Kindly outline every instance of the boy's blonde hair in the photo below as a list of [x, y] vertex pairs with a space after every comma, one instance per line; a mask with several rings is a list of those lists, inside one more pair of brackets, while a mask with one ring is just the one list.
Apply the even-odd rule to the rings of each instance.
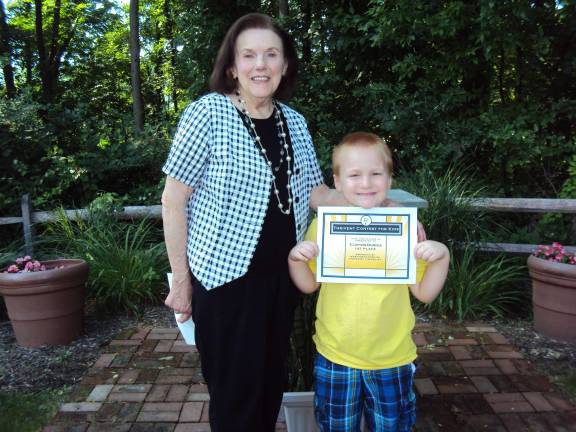
[[372, 133], [366, 132], [354, 132], [347, 135], [334, 147], [332, 155], [332, 166], [334, 175], [339, 175], [340, 165], [339, 156], [343, 148], [348, 147], [357, 147], [378, 146], [384, 162], [387, 171], [390, 177], [392, 177], [393, 171], [393, 160], [391, 151], [384, 139]]

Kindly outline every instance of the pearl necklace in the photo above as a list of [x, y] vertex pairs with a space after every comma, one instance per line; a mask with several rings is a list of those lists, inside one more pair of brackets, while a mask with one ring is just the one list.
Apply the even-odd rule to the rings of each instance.
[[[245, 121], [248, 123], [253, 134], [251, 136], [257, 145], [269, 168], [271, 173], [271, 177], [274, 189], [274, 193], [277, 201], [279, 210], [285, 215], [290, 215], [293, 201], [290, 183], [292, 172], [290, 165], [291, 159], [289, 151], [289, 146], [286, 139], [286, 134], [284, 130], [284, 123], [280, 116], [280, 110], [275, 101], [273, 101], [273, 110], [277, 128], [278, 128], [282, 148], [281, 152], [286, 150], [287, 196], [288, 196], [287, 209], [285, 209], [285, 205], [281, 202], [280, 193], [276, 181], [276, 177], [272, 163], [268, 157], [265, 149], [257, 132], [249, 113], [245, 102], [241, 97], [238, 91], [236, 93], [241, 110], [245, 117]], [[276, 169], [279, 169], [283, 161], [281, 157], [279, 165]]]

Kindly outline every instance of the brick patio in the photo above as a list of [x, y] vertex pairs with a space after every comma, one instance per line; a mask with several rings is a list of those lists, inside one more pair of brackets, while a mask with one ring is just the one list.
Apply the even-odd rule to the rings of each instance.
[[[556, 432], [576, 431], [576, 407], [558, 394], [547, 378], [537, 373], [533, 366], [494, 328], [481, 322], [468, 325], [452, 323], [441, 328], [427, 324], [418, 324], [414, 333], [419, 355], [415, 384], [418, 396], [418, 420], [416, 430], [420, 432], [451, 431], [538, 432]], [[202, 381], [197, 352], [182, 341], [176, 329], [147, 329], [127, 330], [110, 343], [106, 350], [75, 388], [69, 402], [62, 405], [50, 426], [44, 428], [44, 432], [148, 431], [169, 432], [210, 431], [207, 418], [209, 400], [206, 388]], [[276, 430], [285, 430], [285, 425], [279, 422]]]

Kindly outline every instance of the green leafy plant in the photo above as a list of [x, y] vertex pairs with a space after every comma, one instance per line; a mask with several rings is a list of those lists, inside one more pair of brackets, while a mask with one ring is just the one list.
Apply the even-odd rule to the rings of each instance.
[[[126, 309], [138, 315], [142, 304], [157, 302], [160, 294], [159, 287], [163, 281], [167, 270], [167, 262], [164, 243], [152, 244], [149, 239], [153, 228], [149, 221], [144, 220], [136, 225], [110, 225], [107, 230], [89, 231], [83, 241], [86, 251], [85, 258], [91, 266], [91, 278], [89, 282], [92, 295], [98, 305], [108, 307]], [[119, 237], [120, 242], [113, 242]]]
[[489, 256], [481, 257], [477, 252], [476, 243], [481, 240], [492, 239], [495, 222], [489, 220], [487, 213], [473, 206], [473, 202], [484, 194], [485, 188], [473, 179], [466, 168], [457, 165], [452, 166], [440, 175], [435, 175], [430, 169], [422, 169], [409, 176], [403, 175], [400, 182], [404, 188], [428, 201], [428, 208], [419, 213], [419, 217], [427, 232], [428, 238], [440, 241], [448, 245], [451, 250], [451, 261], [447, 279], [444, 289], [438, 298], [430, 304], [425, 306], [415, 302], [415, 310], [431, 312], [438, 315], [452, 317], [460, 320], [503, 315], [510, 309], [525, 302], [527, 293], [515, 286], [525, 276], [525, 266], [513, 259], [502, 256]]
[[314, 334], [315, 313], [318, 296], [318, 290], [314, 293], [303, 297], [295, 312], [294, 325], [290, 340], [290, 349], [288, 361], [288, 389], [291, 391], [308, 391], [312, 389], [313, 379], [313, 366], [315, 354], [315, 346], [311, 336]]
[[[563, 198], [576, 198], [576, 153], [570, 158], [568, 170], [569, 175], [568, 179], [564, 183], [560, 195]], [[573, 143], [576, 145], [576, 138]]]
[[[53, 254], [63, 254], [83, 258], [90, 264], [90, 275], [88, 283], [88, 297], [98, 309], [110, 311], [123, 310], [139, 315], [142, 305], [158, 303], [161, 293], [159, 287], [163, 284], [168, 267], [168, 261], [160, 230], [156, 228], [151, 220], [147, 219], [138, 222], [128, 223], [117, 221], [109, 210], [113, 206], [113, 202], [108, 202], [109, 207], [96, 206], [90, 209], [87, 221], [77, 219], [71, 222], [61, 208], [57, 221], [49, 225], [44, 240], [39, 244]], [[100, 202], [106, 204], [106, 199]]]
[[20, 252], [17, 249], [15, 243], [11, 244], [13, 245], [9, 245], [0, 249], [0, 269], [6, 267], [15, 261]]
[[428, 201], [428, 208], [419, 211], [418, 216], [425, 228], [428, 238], [440, 241], [449, 246], [457, 242], [471, 242], [491, 236], [487, 226], [487, 213], [472, 206], [474, 199], [481, 197], [485, 188], [477, 183], [463, 166], [456, 165], [449, 168], [442, 173], [438, 175], [427, 168], [420, 169], [410, 174], [405, 173], [400, 175], [397, 184], [402, 188]]
[[576, 369], [568, 364], [563, 368], [559, 368], [558, 372], [554, 374], [554, 382], [559, 385], [564, 392], [573, 400], [576, 400]]
[[0, 429], [4, 432], [34, 432], [39, 430], [46, 425], [53, 416], [57, 410], [58, 405], [64, 401], [69, 391], [68, 387], [54, 390], [44, 390], [36, 393], [26, 392], [0, 392], [0, 412], [4, 413], [0, 417]]
[[452, 258], [445, 287], [436, 300], [428, 305], [424, 305], [415, 301], [414, 306], [416, 311], [433, 313], [437, 315], [450, 317], [459, 320], [484, 318], [488, 316], [503, 316], [511, 308], [527, 301], [528, 290], [524, 290], [517, 286], [526, 276], [525, 265], [519, 263], [514, 259], [501, 256], [480, 259], [474, 247], [469, 245], [462, 250], [452, 252]]

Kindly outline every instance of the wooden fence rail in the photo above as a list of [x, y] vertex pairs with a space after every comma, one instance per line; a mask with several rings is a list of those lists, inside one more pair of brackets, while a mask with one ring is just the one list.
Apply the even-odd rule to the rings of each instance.
[[[534, 213], [576, 213], [576, 199], [550, 199], [528, 198], [479, 198], [471, 201], [471, 207], [490, 211]], [[33, 249], [33, 224], [51, 222], [56, 221], [58, 213], [44, 211], [32, 212], [28, 195], [23, 195], [22, 200], [22, 217], [0, 217], [0, 225], [17, 224], [23, 224], [26, 253], [32, 255]], [[151, 206], [126, 206], [123, 210], [116, 213], [117, 219], [136, 219], [147, 217], [158, 219], [162, 217], [160, 204]], [[507, 243], [480, 243], [480, 249], [489, 252], [502, 252], [520, 254], [530, 254], [538, 245]], [[390, 191], [390, 198], [405, 206], [423, 208], [428, 206], [427, 201], [401, 190], [396, 189]], [[68, 219], [87, 219], [88, 213], [87, 209], [64, 210]], [[567, 246], [566, 250], [576, 253], [576, 246]]]
[[[576, 213], [576, 199], [550, 199], [528, 198], [480, 198], [472, 200], [471, 205], [475, 208], [491, 211], [526, 213]], [[488, 252], [501, 252], [517, 254], [531, 254], [537, 247], [537, 245], [529, 244], [505, 243], [493, 243], [485, 242], [479, 244], [480, 250]], [[576, 246], [565, 246], [567, 252], [576, 253]]]
[[547, 213], [576, 213], [576, 199], [550, 199], [528, 198], [479, 198], [471, 200], [472, 207], [493, 211], [510, 212]]
[[[529, 244], [503, 243], [493, 243], [485, 242], [483, 243], [479, 243], [479, 249], [486, 252], [500, 252], [504, 253], [521, 254], [531, 254], [537, 247], [537, 245]], [[564, 246], [566, 251], [572, 253], [576, 253], [576, 246]]]

